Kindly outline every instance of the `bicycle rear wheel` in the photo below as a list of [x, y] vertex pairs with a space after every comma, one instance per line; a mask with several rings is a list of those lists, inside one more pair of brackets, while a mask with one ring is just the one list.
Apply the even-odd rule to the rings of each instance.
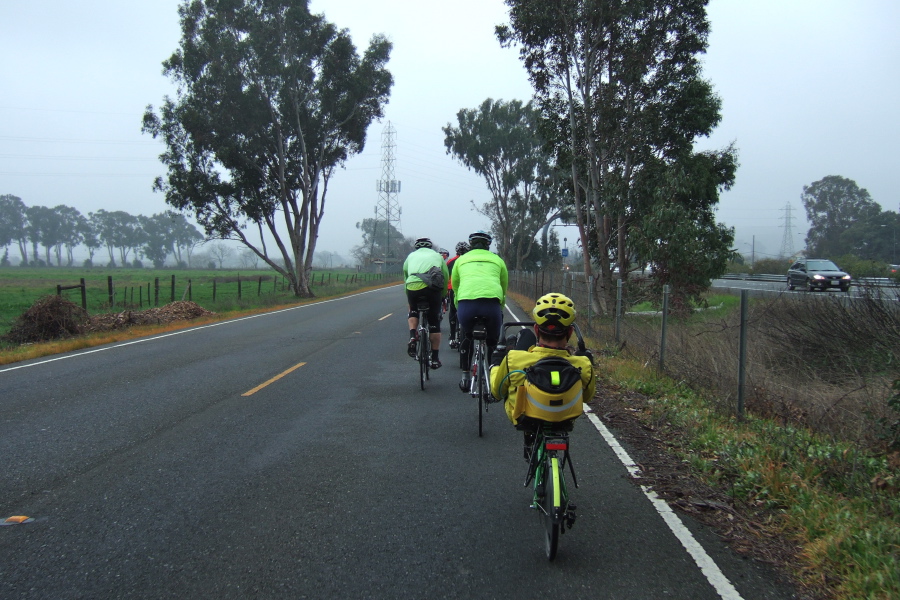
[[482, 373], [483, 362], [482, 358], [484, 350], [483, 345], [484, 341], [476, 341], [477, 347], [473, 357], [473, 375], [474, 379], [473, 382], [478, 401], [478, 432], [480, 438], [483, 434], [483, 412], [484, 390], [484, 377]]
[[479, 368], [478, 381], [478, 421], [479, 437], [481, 437], [483, 432], [484, 397], [485, 390], [484, 389], [484, 377]]
[[543, 485], [544, 489], [544, 495], [542, 505], [542, 517], [544, 521], [545, 549], [548, 560], [554, 560], [557, 553], [561, 525], [562, 501], [560, 464], [556, 456], [547, 457], [545, 464]]
[[421, 390], [425, 390], [425, 382], [429, 377], [429, 368], [430, 352], [429, 343], [430, 339], [428, 334], [427, 319], [424, 315], [424, 313], [420, 313], [420, 323], [425, 324], [418, 329], [417, 359], [419, 363], [420, 371], [420, 386]]

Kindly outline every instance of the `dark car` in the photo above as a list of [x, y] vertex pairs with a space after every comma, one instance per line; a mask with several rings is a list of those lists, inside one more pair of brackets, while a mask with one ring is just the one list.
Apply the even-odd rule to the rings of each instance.
[[791, 291], [797, 287], [803, 287], [808, 291], [838, 289], [845, 292], [849, 292], [851, 284], [851, 276], [839, 268], [834, 262], [824, 259], [802, 259], [792, 264], [787, 273], [787, 286]]

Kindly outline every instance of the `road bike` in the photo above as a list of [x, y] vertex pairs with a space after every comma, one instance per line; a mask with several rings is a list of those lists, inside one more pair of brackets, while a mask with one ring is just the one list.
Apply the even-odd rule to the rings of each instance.
[[421, 389], [425, 390], [425, 382], [430, 379], [429, 370], [430, 370], [431, 350], [428, 317], [429, 303], [421, 301], [417, 303], [418, 319], [416, 353], [416, 359], [419, 364], [420, 382]]
[[470, 387], [469, 391], [471, 396], [478, 399], [478, 432], [480, 438], [483, 434], [483, 417], [488, 405], [492, 400], [489, 381], [487, 335], [486, 320], [483, 316], [475, 317], [472, 333], [472, 340], [470, 368]]
[[571, 475], [574, 486], [578, 487], [574, 466], [569, 453], [569, 433], [572, 427], [572, 422], [553, 423], [526, 418], [524, 424], [517, 425], [517, 429], [532, 430], [534, 435], [529, 454], [529, 464], [524, 486], [532, 484], [533, 494], [531, 507], [537, 510], [543, 526], [546, 556], [552, 561], [556, 557], [560, 535], [572, 527], [576, 519], [576, 505], [570, 501], [565, 475], [567, 466]]

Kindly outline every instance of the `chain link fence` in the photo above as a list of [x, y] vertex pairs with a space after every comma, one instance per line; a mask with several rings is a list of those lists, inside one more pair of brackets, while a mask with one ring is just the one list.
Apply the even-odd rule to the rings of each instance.
[[[545, 293], [560, 292], [574, 300], [578, 311], [577, 322], [600, 356], [616, 355], [642, 363], [708, 396], [711, 405], [723, 413], [743, 417], [743, 411], [776, 418], [782, 423], [805, 426], [846, 440], [870, 442], [881, 436], [883, 424], [896, 417], [888, 407], [892, 381], [900, 376], [900, 302], [884, 300], [876, 291], [851, 300], [840, 294], [780, 294], [751, 300], [737, 290], [717, 290], [711, 306], [695, 308], [691, 315], [667, 315], [665, 295], [650, 299], [645, 279], [636, 278], [617, 285], [616, 304], [598, 315], [594, 294], [583, 274], [569, 271], [510, 272], [509, 289], [533, 301]], [[648, 300], [653, 308], [636, 312], [633, 307]]]

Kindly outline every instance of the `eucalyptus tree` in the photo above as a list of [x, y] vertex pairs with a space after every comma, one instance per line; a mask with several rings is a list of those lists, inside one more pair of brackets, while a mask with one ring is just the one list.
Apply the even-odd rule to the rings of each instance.
[[88, 252], [88, 258], [85, 262], [85, 266], [93, 266], [93, 260], [97, 250], [101, 248], [104, 244], [99, 238], [99, 223], [97, 218], [94, 213], [89, 213], [88, 217], [83, 217], [78, 221], [79, 232], [82, 242]]
[[414, 238], [406, 237], [390, 222], [379, 219], [366, 218], [354, 225], [362, 232], [362, 243], [352, 248], [351, 253], [357, 260], [360, 265], [369, 265], [375, 260], [383, 260], [387, 263], [384, 268], [388, 269], [388, 264], [398, 265], [402, 264], [403, 260], [414, 248]]
[[[26, 219], [25, 231], [32, 248], [32, 263], [36, 266], [50, 266], [50, 249], [54, 242], [54, 218], [52, 209], [45, 206], [36, 205], [25, 208]], [[45, 249], [45, 260], [40, 259], [38, 248], [42, 244]]]
[[118, 250], [119, 262], [120, 266], [124, 267], [128, 266], [128, 258], [132, 250], [143, 245], [144, 235], [139, 218], [124, 211], [108, 211], [100, 209], [94, 213], [89, 213], [89, 217], [95, 225], [98, 238], [106, 248], [109, 256], [109, 266], [116, 267], [116, 250]]
[[54, 250], [58, 267], [62, 262], [62, 250], [65, 249], [66, 259], [66, 266], [71, 267], [74, 262], [74, 249], [83, 242], [83, 224], [85, 217], [76, 208], [64, 205], [58, 205], [52, 209], [57, 221], [58, 230], [55, 236]]
[[671, 306], [674, 311], [687, 311], [691, 305], [702, 301], [702, 294], [709, 288], [710, 280], [724, 274], [727, 264], [735, 257], [733, 229], [716, 222], [715, 211], [720, 187], [732, 185], [737, 167], [734, 153], [727, 149], [696, 154], [673, 165], [660, 161], [648, 163], [636, 178], [635, 195], [650, 199], [632, 222], [629, 232], [629, 247], [642, 264], [653, 264], [651, 287], [660, 292], [664, 285], [671, 284]]
[[480, 207], [479, 211], [491, 220], [499, 255], [510, 265], [518, 270], [534, 248], [536, 233], [558, 214], [558, 202], [550, 184], [553, 179], [551, 158], [544, 150], [544, 142], [540, 132], [540, 115], [530, 102], [494, 100], [488, 98], [477, 109], [462, 109], [457, 114], [457, 126], [443, 126], [446, 150], [462, 164], [482, 177], [491, 195], [491, 200]]
[[803, 187], [801, 197], [810, 226], [806, 240], [807, 246], [811, 255], [826, 257], [836, 257], [853, 251], [852, 240], [841, 236], [854, 226], [859, 229], [872, 222], [878, 220], [882, 212], [880, 205], [873, 200], [867, 190], [859, 187], [855, 181], [841, 176], [831, 175]]
[[[165, 193], [168, 205], [193, 214], [210, 238], [238, 240], [288, 280], [296, 295], [312, 296], [309, 279], [320, 224], [323, 217], [328, 184], [337, 167], [363, 149], [369, 124], [381, 116], [394, 80], [386, 68], [392, 45], [384, 36], [375, 35], [361, 57], [346, 30], [339, 29], [320, 15], [310, 13], [308, 0], [236, 0], [229, 2], [185, 0], [178, 9], [183, 32], [179, 47], [163, 64], [165, 74], [177, 84], [176, 99], [166, 98], [158, 115], [149, 105], [143, 118], [143, 132], [162, 138], [168, 148], [160, 157], [168, 170], [167, 178], [157, 178], [154, 188]], [[248, 237], [244, 228], [255, 228], [259, 242]], [[273, 256], [265, 241], [267, 236], [274, 240]]]
[[[618, 260], [622, 274], [633, 250], [629, 248], [629, 230], [650, 208], [674, 199], [640, 194], [636, 184], [639, 174], [650, 164], [661, 162], [678, 170], [680, 162], [697, 164], [692, 145], [698, 136], [708, 135], [719, 122], [720, 103], [709, 83], [702, 79], [699, 57], [706, 50], [709, 27], [704, 0], [561, 0], [552, 3], [539, 0], [505, 0], [510, 9], [510, 24], [497, 27], [498, 38], [503, 45], [520, 44], [520, 54], [535, 90], [535, 99], [547, 122], [555, 127], [554, 143], [559, 164], [569, 166], [576, 218], [583, 248], [593, 248], [593, 257], [600, 270], [601, 301], [613, 299], [611, 260]], [[667, 230], [675, 234], [679, 227], [705, 224], [704, 219], [689, 223], [667, 222]], [[593, 273], [589, 256], [584, 258], [586, 275]], [[722, 151], [737, 161], [733, 147]], [[693, 218], [692, 211], [677, 213], [685, 219]], [[727, 179], [720, 181], [717, 190], [729, 185]]]
[[172, 240], [172, 233], [171, 220], [166, 213], [160, 213], [147, 217], [139, 217], [145, 236], [142, 252], [145, 257], [151, 260], [155, 268], [159, 269], [163, 267], [171, 250]]
[[182, 265], [182, 251], [187, 247], [203, 240], [202, 234], [180, 213], [171, 210], [155, 214], [150, 217], [138, 217], [143, 231], [142, 245], [140, 249], [142, 255], [151, 260], [156, 268], [160, 268], [164, 266], [169, 254], [173, 254], [177, 265]]
[[25, 203], [18, 197], [10, 194], [0, 195], [0, 247], [6, 247], [13, 242], [17, 242], [20, 252], [22, 265], [28, 265], [28, 259], [26, 225], [27, 221]]
[[190, 259], [190, 253], [195, 246], [203, 242], [204, 237], [193, 224], [188, 221], [183, 214], [173, 211], [165, 211], [169, 220], [171, 237], [170, 236], [171, 249], [178, 267], [188, 266]]

